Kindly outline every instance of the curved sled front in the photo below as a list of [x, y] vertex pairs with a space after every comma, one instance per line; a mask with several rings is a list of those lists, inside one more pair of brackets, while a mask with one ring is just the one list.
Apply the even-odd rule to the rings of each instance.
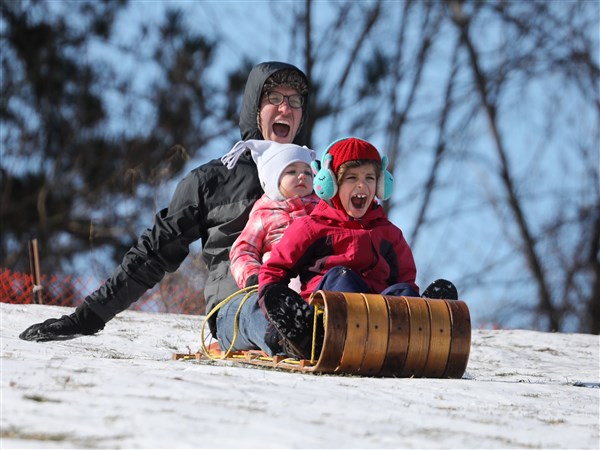
[[318, 291], [311, 296], [310, 303], [315, 307], [324, 327], [324, 336], [318, 360], [312, 364], [304, 365], [304, 370], [322, 373], [346, 373], [370, 376], [461, 378], [466, 369], [470, 351], [471, 331], [470, 315], [466, 304], [459, 300], [442, 300], [412, 297], [404, 297], [323, 291]]

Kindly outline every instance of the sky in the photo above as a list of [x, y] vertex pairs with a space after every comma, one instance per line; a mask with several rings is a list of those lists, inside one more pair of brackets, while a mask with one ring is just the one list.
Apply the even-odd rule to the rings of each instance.
[[600, 444], [600, 338], [594, 335], [546, 333], [524, 330], [473, 330], [468, 367], [462, 379], [388, 378], [302, 374], [250, 367], [171, 360], [173, 353], [196, 352], [200, 347], [200, 328], [204, 317], [127, 311], [120, 314], [99, 334], [58, 342], [35, 343], [18, 340], [18, 334], [31, 324], [73, 311], [67, 307], [0, 304], [1, 449], [34, 448], [166, 448], [407, 448], [514, 449], [521, 448], [598, 449]]

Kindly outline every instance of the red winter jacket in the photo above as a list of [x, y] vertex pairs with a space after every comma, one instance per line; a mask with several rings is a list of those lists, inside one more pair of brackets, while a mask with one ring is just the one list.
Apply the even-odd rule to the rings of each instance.
[[301, 295], [306, 299], [314, 292], [324, 274], [334, 266], [345, 266], [360, 274], [375, 294], [396, 283], [410, 283], [418, 293], [418, 287], [415, 283], [416, 275], [416, 267], [412, 253], [400, 229], [389, 221], [382, 207], [374, 203], [372, 208], [360, 220], [352, 219], [345, 212], [335, 208], [324, 201], [320, 201], [311, 214], [296, 220], [287, 228], [280, 242], [273, 248], [270, 259], [262, 265], [259, 274], [259, 283], [261, 291], [271, 283], [286, 283], [298, 274], [302, 283]]

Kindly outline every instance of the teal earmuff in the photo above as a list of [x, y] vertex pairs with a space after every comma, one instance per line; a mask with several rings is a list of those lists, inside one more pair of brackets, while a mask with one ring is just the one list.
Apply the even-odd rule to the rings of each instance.
[[387, 156], [382, 156], [382, 172], [380, 177], [379, 177], [376, 196], [383, 200], [388, 200], [391, 196], [393, 192], [393, 188], [394, 180], [393, 176], [387, 169], [388, 164], [388, 160]]
[[311, 161], [311, 168], [314, 174], [313, 181], [313, 188], [318, 197], [325, 200], [330, 200], [337, 194], [337, 185], [335, 173], [331, 169], [332, 157], [327, 150], [323, 156], [320, 166], [317, 161]]
[[[311, 162], [311, 167], [313, 174], [313, 188], [318, 197], [325, 200], [330, 200], [336, 195], [338, 188], [335, 174], [332, 169], [332, 157], [329, 153], [329, 149], [338, 142], [348, 138], [344, 138], [335, 141], [328, 146], [324, 153], [320, 164], [316, 161]], [[376, 196], [382, 200], [388, 200], [391, 196], [393, 192], [393, 175], [387, 170], [388, 160], [387, 156], [383, 156], [381, 159], [382, 172], [378, 179]]]

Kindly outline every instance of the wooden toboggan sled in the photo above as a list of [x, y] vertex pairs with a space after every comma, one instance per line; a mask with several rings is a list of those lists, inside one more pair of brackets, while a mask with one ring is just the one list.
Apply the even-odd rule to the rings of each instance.
[[318, 291], [311, 296], [310, 303], [315, 309], [315, 319], [314, 328], [323, 327], [324, 335], [322, 344], [314, 337], [311, 360], [302, 360], [280, 357], [269, 357], [261, 351], [225, 352], [212, 345], [194, 354], [174, 354], [173, 359], [222, 360], [302, 372], [325, 374], [350, 374], [366, 376], [397, 377], [461, 378], [466, 370], [470, 351], [471, 335], [471, 324], [469, 311], [465, 302], [458, 300], [443, 300], [414, 297], [323, 291]]

